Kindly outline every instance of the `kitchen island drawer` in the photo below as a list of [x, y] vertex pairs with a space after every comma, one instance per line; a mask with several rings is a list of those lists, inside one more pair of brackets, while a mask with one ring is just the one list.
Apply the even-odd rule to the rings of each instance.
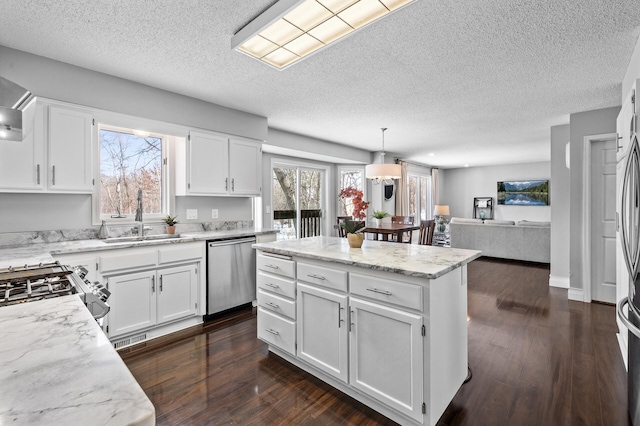
[[271, 273], [291, 278], [295, 278], [295, 261], [274, 256], [270, 256], [260, 253], [257, 255], [257, 269]]
[[422, 287], [419, 285], [415, 285], [373, 276], [350, 273], [350, 292], [354, 295], [359, 295], [367, 298], [421, 311], [423, 310], [422, 297]]
[[341, 270], [319, 266], [317, 265], [298, 262], [297, 265], [297, 276], [299, 281], [304, 281], [316, 285], [325, 287], [343, 292], [347, 292], [347, 272]]
[[295, 355], [295, 339], [296, 333], [295, 322], [286, 319], [275, 314], [271, 313], [258, 306], [257, 331], [258, 338], [272, 345], [276, 346], [292, 355]]
[[287, 317], [293, 320], [296, 320], [296, 309], [295, 302], [269, 293], [259, 289], [257, 296], [258, 306], [267, 310]]
[[293, 299], [296, 299], [295, 281], [265, 273], [262, 271], [258, 271], [257, 278], [257, 284], [258, 288], [283, 296]]

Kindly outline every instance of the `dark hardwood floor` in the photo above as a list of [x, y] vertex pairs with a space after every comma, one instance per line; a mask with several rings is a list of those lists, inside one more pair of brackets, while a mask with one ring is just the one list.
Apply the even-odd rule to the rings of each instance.
[[[586, 304], [567, 300], [567, 290], [548, 287], [549, 269], [547, 265], [530, 264], [482, 258], [473, 262], [468, 267], [469, 359], [473, 372], [473, 379], [461, 388], [440, 420], [439, 425], [629, 425], [627, 410], [626, 374], [616, 338], [615, 307], [596, 303]], [[228, 315], [179, 339], [123, 352], [122, 357], [155, 406], [158, 425], [347, 425], [387, 425], [393, 422], [267, 351], [266, 345], [257, 339], [255, 314], [250, 308]]]

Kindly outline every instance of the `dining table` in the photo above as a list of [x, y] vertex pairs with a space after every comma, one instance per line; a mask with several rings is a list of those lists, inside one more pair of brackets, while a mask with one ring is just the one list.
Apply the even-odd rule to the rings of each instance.
[[405, 232], [410, 232], [420, 229], [420, 225], [411, 224], [389, 223], [383, 223], [379, 225], [370, 225], [365, 227], [364, 232], [369, 233], [376, 234], [376, 240], [378, 235], [382, 235], [382, 241], [389, 241], [389, 235], [396, 235], [396, 241], [402, 242], [402, 234]]

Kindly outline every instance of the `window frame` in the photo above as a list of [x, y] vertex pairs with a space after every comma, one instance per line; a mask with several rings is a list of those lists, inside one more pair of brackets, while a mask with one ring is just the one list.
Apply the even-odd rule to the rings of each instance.
[[111, 215], [102, 215], [100, 207], [100, 129], [105, 128], [128, 132], [137, 129], [149, 131], [151, 136], [162, 138], [162, 214], [144, 214], [144, 223], [162, 223], [162, 219], [167, 215], [175, 213], [175, 167], [172, 160], [175, 156], [175, 143], [178, 138], [186, 138], [189, 128], [179, 125], [140, 118], [123, 114], [110, 112], [97, 112], [94, 114], [95, 128], [93, 135], [93, 178], [95, 182], [92, 198], [92, 225], [99, 225], [103, 220], [108, 224], [114, 226], [135, 224], [135, 215], [129, 215], [125, 218], [111, 218]]
[[[405, 191], [406, 191], [408, 204], [407, 209], [409, 215], [414, 215], [415, 219], [419, 221], [422, 220], [429, 220], [433, 219], [433, 187], [431, 174], [415, 172], [410, 170], [407, 174], [407, 179]], [[417, 211], [411, 211], [410, 208], [411, 204], [410, 191], [410, 183], [412, 178], [416, 178], [419, 184], [422, 178], [426, 180], [425, 187], [426, 192], [425, 197], [427, 206], [425, 206], [426, 218], [422, 219], [420, 213], [421, 207], [421, 191], [419, 187], [416, 193], [416, 197], [415, 204], [417, 208]]]

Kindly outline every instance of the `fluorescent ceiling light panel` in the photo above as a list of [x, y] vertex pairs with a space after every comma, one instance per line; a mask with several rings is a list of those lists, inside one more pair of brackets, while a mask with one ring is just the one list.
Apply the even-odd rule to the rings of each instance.
[[416, 0], [280, 0], [248, 24], [231, 38], [232, 48], [253, 57], [278, 69], [283, 69], [291, 64], [316, 52], [322, 48], [410, 3]]

